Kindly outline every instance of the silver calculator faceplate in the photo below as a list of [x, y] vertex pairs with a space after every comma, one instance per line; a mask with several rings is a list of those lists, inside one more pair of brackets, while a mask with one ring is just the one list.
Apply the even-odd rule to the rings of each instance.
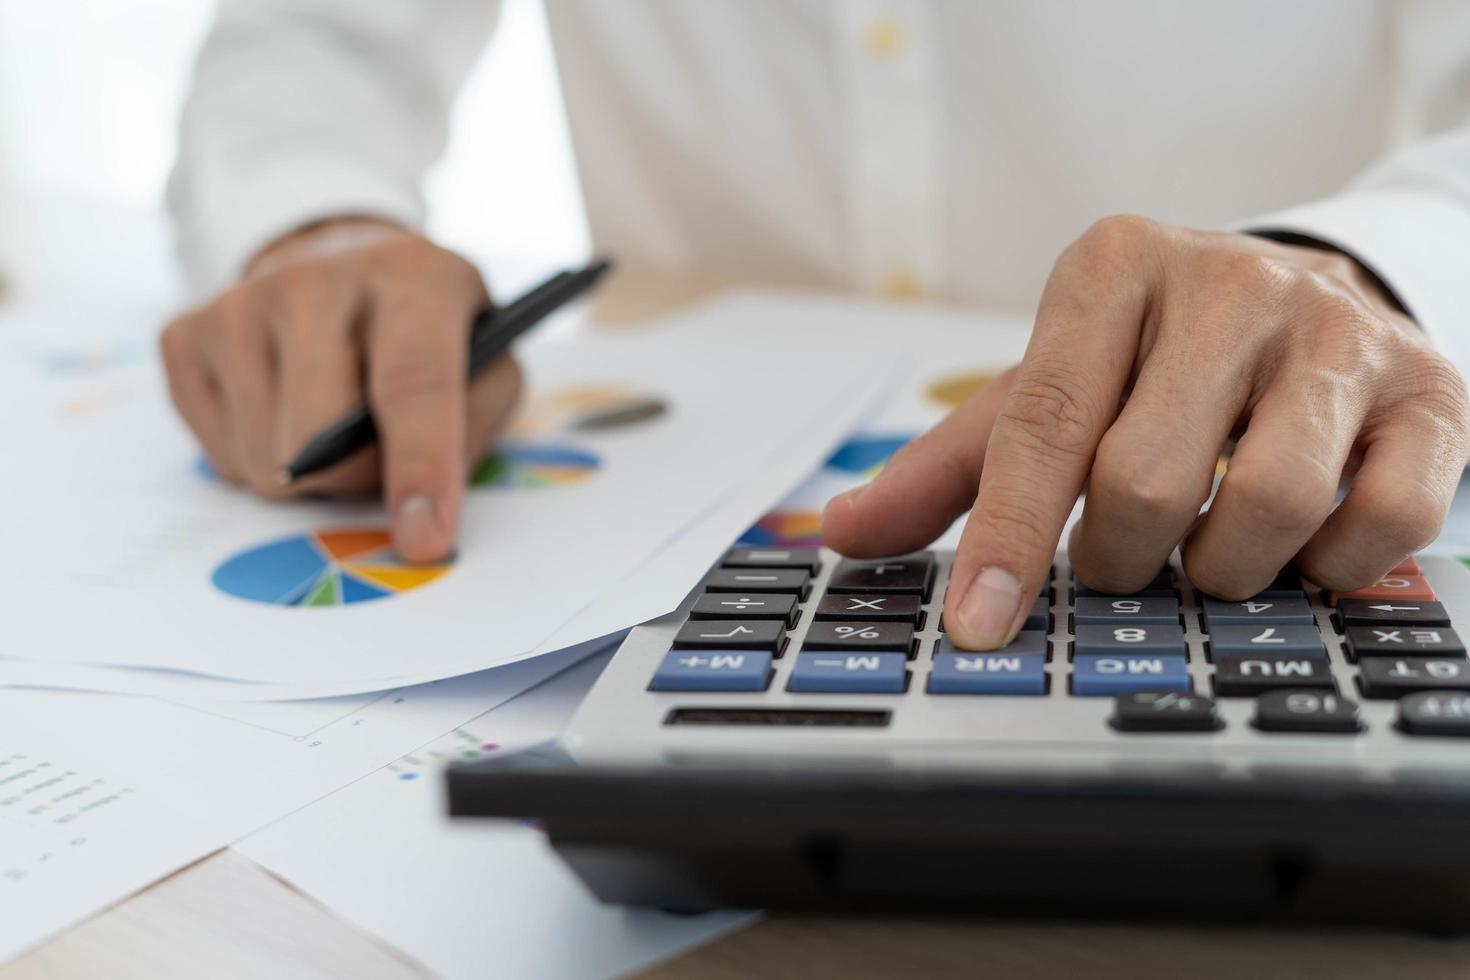
[[[759, 693], [685, 693], [648, 691], [649, 682], [697, 595], [692, 593], [676, 611], [632, 631], [573, 718], [561, 742], [573, 759], [583, 765], [815, 768], [935, 768], [1017, 773], [1156, 776], [1185, 770], [1229, 777], [1470, 780], [1470, 740], [1408, 736], [1395, 728], [1395, 701], [1362, 699], [1323, 596], [1308, 589], [1340, 694], [1359, 702], [1366, 730], [1356, 734], [1266, 733], [1252, 727], [1254, 698], [1217, 698], [1224, 729], [1206, 733], [1123, 733], [1109, 726], [1113, 697], [1075, 697], [1068, 692], [1071, 571], [1064, 552], [1056, 558], [1048, 693], [1040, 696], [938, 695], [927, 693], [927, 678], [953, 553], [937, 550], [938, 570], [920, 629], [907, 692], [900, 694], [794, 694], [785, 690], [789, 673], [814, 616], [816, 602], [806, 601], [766, 691]], [[886, 727], [674, 726], [664, 723], [672, 708], [769, 708], [888, 709], [892, 718]], [[1470, 623], [1470, 570], [1450, 558], [1420, 556], [1420, 563], [1454, 624]], [[1177, 554], [1173, 558], [1195, 692], [1210, 695], [1212, 688], [1196, 593], [1180, 571]], [[841, 556], [824, 549], [811, 594], [821, 595]]]

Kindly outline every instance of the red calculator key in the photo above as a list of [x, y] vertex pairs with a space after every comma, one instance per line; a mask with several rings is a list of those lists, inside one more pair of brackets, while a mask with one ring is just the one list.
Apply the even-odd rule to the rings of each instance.
[[1332, 593], [1331, 604], [1336, 605], [1337, 601], [1343, 598], [1377, 600], [1431, 601], [1437, 598], [1433, 589], [1422, 575], [1397, 575], [1389, 574], [1370, 587], [1349, 592]]
[[1422, 570], [1420, 565], [1414, 556], [1409, 556], [1393, 568], [1388, 574], [1389, 577], [1397, 576], [1422, 575]]

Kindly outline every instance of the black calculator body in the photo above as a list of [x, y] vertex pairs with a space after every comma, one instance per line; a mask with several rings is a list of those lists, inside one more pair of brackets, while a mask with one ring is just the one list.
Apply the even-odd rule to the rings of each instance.
[[449, 771], [450, 810], [458, 816], [534, 819], [586, 886], [607, 902], [692, 910], [722, 907], [848, 912], [1402, 926], [1437, 932], [1470, 931], [1470, 663], [1456, 624], [1470, 619], [1470, 571], [1451, 558], [1419, 557], [1359, 594], [1331, 596], [1287, 573], [1249, 602], [1221, 602], [1195, 591], [1175, 563], [1136, 596], [1100, 596], [1074, 581], [1064, 554], [1012, 647], [984, 655], [955, 649], [940, 616], [952, 554], [934, 551], [858, 563], [818, 549], [734, 548], [675, 612], [632, 631], [556, 745]]

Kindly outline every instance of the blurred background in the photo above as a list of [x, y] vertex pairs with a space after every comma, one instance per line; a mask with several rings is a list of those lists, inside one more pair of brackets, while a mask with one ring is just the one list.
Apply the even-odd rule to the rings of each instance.
[[[100, 295], [158, 300], [178, 294], [162, 200], [175, 146], [175, 127], [196, 51], [214, 13], [209, 0], [0, 0], [0, 271], [8, 304], [73, 300], [80, 287]], [[497, 265], [542, 267], [586, 252], [587, 236], [541, 0], [505, 0], [500, 27], [465, 88], [455, 114], [472, 113], [480, 125], [455, 128], [449, 151], [430, 181], [431, 230], [438, 239], [474, 258], [493, 275]], [[518, 146], [515, 155], [497, 154], [500, 145]]]

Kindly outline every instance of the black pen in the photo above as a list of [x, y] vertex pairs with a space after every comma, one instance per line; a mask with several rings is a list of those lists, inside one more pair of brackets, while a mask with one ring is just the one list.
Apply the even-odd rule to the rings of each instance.
[[[560, 272], [505, 306], [485, 311], [477, 316], [471, 331], [468, 358], [468, 373], [471, 378], [506, 351], [512, 341], [554, 312], [592, 287], [611, 266], [608, 260], [600, 259], [579, 270]], [[377, 439], [377, 427], [370, 409], [364, 406], [333, 423], [314, 436], [278, 475], [280, 485], [287, 486], [303, 477], [335, 466]]]

